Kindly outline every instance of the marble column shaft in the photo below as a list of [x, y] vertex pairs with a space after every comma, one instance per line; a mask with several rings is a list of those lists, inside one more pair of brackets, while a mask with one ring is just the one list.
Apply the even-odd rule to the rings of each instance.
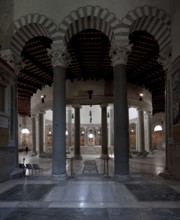
[[144, 152], [145, 151], [145, 147], [144, 134], [144, 113], [143, 109], [138, 109], [138, 138], [139, 150], [140, 152]]
[[80, 146], [80, 106], [75, 106], [75, 134], [74, 139], [75, 137], [74, 144], [74, 157], [77, 159], [81, 159]]
[[72, 110], [70, 106], [67, 111], [68, 112], [67, 117], [68, 117], [67, 124], [68, 137], [67, 144], [69, 148], [72, 144]]
[[58, 179], [62, 179], [66, 178], [66, 134], [65, 136], [66, 130], [66, 113], [65, 92], [65, 67], [61, 66], [55, 66], [53, 70], [54, 74], [53, 85], [53, 152], [52, 169], [52, 173], [54, 177]]
[[151, 151], [152, 151], [152, 139], [151, 124], [151, 113], [149, 112], [145, 113], [147, 114], [147, 133], [148, 131], [147, 138], [147, 143], [148, 149], [146, 150]]
[[120, 176], [129, 175], [129, 141], [128, 114], [127, 93], [126, 71], [126, 66], [123, 64], [119, 64], [114, 67], [114, 150], [115, 156], [114, 160], [115, 166], [115, 171], [114, 171], [116, 176]]
[[101, 158], [108, 158], [108, 139], [107, 124], [107, 105], [102, 105], [101, 108], [102, 112], [101, 116], [102, 132], [102, 143], [101, 154]]
[[113, 110], [114, 109], [110, 108], [109, 113], [109, 130], [110, 136], [109, 134], [110, 141], [109, 139], [110, 146], [113, 146], [114, 144], [114, 120], [113, 122], [114, 118]]
[[40, 112], [39, 115], [39, 155], [41, 155], [44, 151], [44, 112]]
[[32, 117], [32, 146], [33, 144], [32, 149], [32, 153], [35, 154], [36, 154], [36, 117], [34, 114]]

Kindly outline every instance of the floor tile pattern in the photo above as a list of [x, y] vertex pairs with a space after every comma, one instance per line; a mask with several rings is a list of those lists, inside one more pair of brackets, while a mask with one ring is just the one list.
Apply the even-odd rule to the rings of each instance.
[[98, 174], [97, 166], [96, 165], [96, 161], [94, 160], [86, 160], [84, 163], [84, 167], [83, 174]]
[[139, 201], [180, 201], [180, 194], [178, 193], [173, 189], [165, 185], [161, 184], [126, 184], [126, 186], [135, 196]]
[[125, 220], [152, 220], [150, 219], [157, 220], [180, 220], [180, 209], [141, 209], [119, 208], [85, 208], [87, 209], [81, 208], [53, 208], [49, 209], [43, 208], [20, 208], [13, 210], [6, 210], [5, 208], [1, 208], [0, 213], [7, 213], [3, 215], [5, 216], [0, 215], [0, 220], [22, 220], [22, 218], [26, 220], [33, 220], [38, 218], [38, 220], [60, 220], [58, 219], [67, 220], [90, 220], [94, 219], [103, 220], [120, 220], [118, 219]]
[[0, 194], [0, 201], [31, 201], [38, 200], [42, 199], [44, 195], [50, 191], [53, 187], [55, 185], [51, 184], [17, 184], [17, 185], [6, 191]]

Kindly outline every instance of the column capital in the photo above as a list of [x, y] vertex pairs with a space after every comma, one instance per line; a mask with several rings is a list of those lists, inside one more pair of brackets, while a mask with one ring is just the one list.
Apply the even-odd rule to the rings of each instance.
[[171, 49], [172, 48], [168, 47], [164, 49], [162, 53], [161, 51], [160, 57], [158, 59], [158, 63], [162, 65], [164, 71], [165, 71], [169, 68], [171, 61]]
[[60, 66], [66, 67], [70, 64], [71, 60], [70, 59], [70, 55], [67, 50], [66, 46], [62, 43], [53, 43], [51, 49], [48, 49], [48, 55], [50, 56], [52, 64], [53, 67]]
[[111, 45], [110, 52], [109, 54], [111, 59], [112, 66], [116, 66], [117, 65], [122, 64], [126, 65], [128, 58], [129, 53], [131, 53], [132, 49], [132, 44], [128, 44], [128, 42], [118, 41], [113, 41]]
[[138, 107], [137, 110], [138, 112], [143, 111], [145, 110], [141, 107]]
[[76, 104], [71, 107], [75, 108], [81, 108], [81, 105], [80, 104]]
[[0, 53], [0, 57], [4, 60], [13, 68], [14, 68], [14, 64], [13, 66], [14, 62], [13, 64], [14, 60], [14, 58], [11, 50], [9, 49], [5, 49], [7, 50], [1, 50]]
[[37, 116], [37, 114], [33, 113], [32, 115], [31, 113], [31, 118], [36, 118]]
[[102, 108], [105, 107], [103, 108], [108, 107], [108, 104], [104, 103], [102, 105], [101, 103], [101, 108]]
[[152, 115], [152, 112], [150, 111], [146, 111], [146, 114], [150, 116]]
[[22, 62], [22, 57], [18, 56], [15, 57], [10, 49], [5, 49], [7, 50], [1, 50], [0, 53], [0, 57], [14, 69], [14, 72], [17, 77], [19, 73], [24, 67], [25, 65], [26, 64]]
[[22, 58], [20, 57], [16, 58], [14, 58], [14, 71], [16, 76], [18, 76], [20, 72], [25, 66], [26, 65], [23, 61], [22, 63]]
[[40, 110], [39, 113], [40, 114], [45, 114], [45, 111], [44, 110]]

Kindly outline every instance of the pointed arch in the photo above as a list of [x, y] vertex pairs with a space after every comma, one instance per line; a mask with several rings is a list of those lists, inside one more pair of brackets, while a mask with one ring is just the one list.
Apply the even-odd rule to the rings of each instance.
[[26, 42], [27, 42], [34, 37], [43, 36], [47, 37], [53, 40], [55, 37], [57, 30], [57, 26], [52, 20], [48, 18], [44, 15], [36, 14], [29, 14], [20, 18], [14, 22], [14, 34], [11, 41], [11, 49], [13, 53], [19, 56], [20, 56], [24, 46], [25, 46]]
[[156, 8], [157, 7], [147, 6], [140, 6], [142, 7], [138, 7], [133, 10], [129, 11], [129, 13], [122, 19], [119, 38], [126, 38], [128, 37], [130, 33], [141, 30], [146, 31], [152, 35], [157, 41], [159, 45], [160, 52], [165, 48], [170, 45], [171, 39], [171, 24], [170, 19], [166, 12], [164, 10]]
[[116, 18], [114, 14], [109, 11], [108, 9], [99, 7], [100, 6], [93, 6], [89, 5], [85, 7], [81, 7], [76, 10], [71, 12], [68, 16], [66, 16], [60, 24], [58, 30], [59, 34], [58, 39], [60, 41], [64, 41], [68, 43], [72, 36], [83, 30], [88, 29], [95, 29], [100, 31], [106, 35], [109, 39], [111, 42], [113, 38], [116, 38], [117, 33], [118, 35], [118, 30], [120, 26], [120, 21]]

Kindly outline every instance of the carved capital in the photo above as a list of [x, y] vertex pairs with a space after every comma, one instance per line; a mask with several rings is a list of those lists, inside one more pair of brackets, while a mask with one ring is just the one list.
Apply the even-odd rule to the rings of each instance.
[[23, 61], [22, 63], [22, 58], [15, 58], [14, 61], [14, 67], [15, 75], [18, 76], [21, 70], [25, 67], [25, 63]]
[[51, 49], [48, 49], [48, 54], [51, 58], [52, 63], [53, 67], [60, 66], [66, 67], [70, 64], [71, 60], [70, 59], [70, 55], [67, 51], [67, 48], [63, 45], [65, 44], [57, 43], [53, 43]]
[[109, 53], [111, 59], [112, 65], [113, 66], [115, 66], [120, 64], [124, 64], [126, 65], [128, 58], [128, 56], [132, 50], [132, 44], [128, 45], [121, 42], [115, 41], [114, 41], [111, 46], [110, 53], [110, 55]]
[[13, 68], [14, 68], [14, 58], [12, 53], [10, 49], [6, 49], [8, 50], [1, 50], [0, 53], [1, 58]]
[[161, 64], [165, 72], [169, 67], [171, 62], [171, 48], [169, 47], [165, 48], [161, 53], [159, 58], [158, 59], [158, 63]]

